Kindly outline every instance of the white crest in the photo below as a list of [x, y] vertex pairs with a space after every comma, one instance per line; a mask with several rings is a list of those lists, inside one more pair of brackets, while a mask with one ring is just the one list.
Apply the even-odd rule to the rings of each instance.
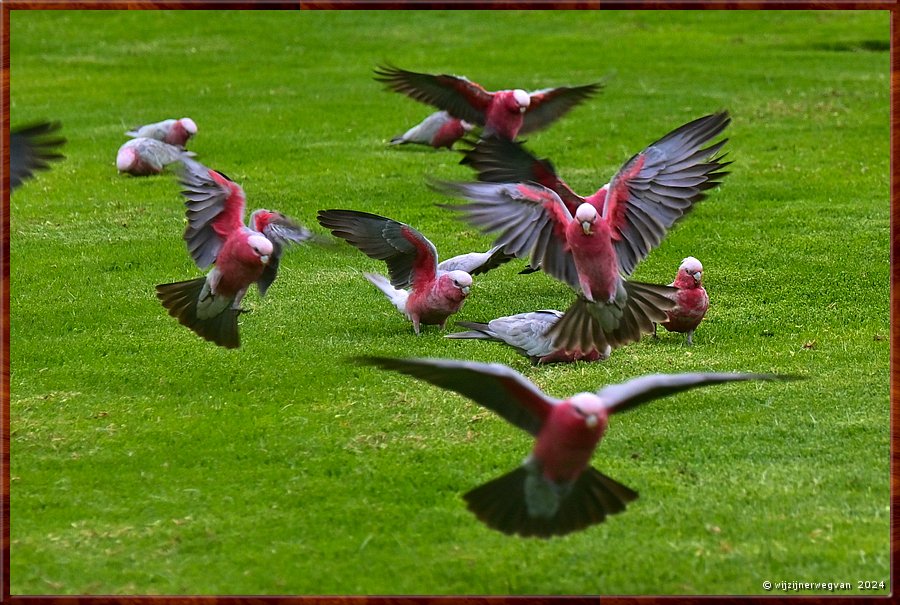
[[196, 134], [198, 129], [195, 123], [191, 118], [185, 117], [180, 120], [181, 124], [186, 131], [192, 135]]
[[521, 89], [514, 89], [513, 94], [514, 98], [519, 106], [525, 108], [529, 107], [531, 100], [530, 95], [525, 91]]
[[248, 243], [251, 247], [255, 248], [261, 256], [267, 256], [273, 253], [273, 246], [270, 240], [263, 236], [258, 234], [249, 235]]
[[470, 274], [464, 271], [458, 270], [454, 270], [447, 273], [448, 276], [457, 284], [461, 287], [471, 287], [473, 283], [473, 280]]
[[582, 203], [576, 210], [575, 218], [580, 222], [586, 222], [593, 223], [596, 219], [598, 215], [595, 207], [588, 203]]
[[690, 256], [683, 259], [679, 269], [683, 269], [689, 273], [703, 272], [703, 267], [699, 260], [694, 257]]

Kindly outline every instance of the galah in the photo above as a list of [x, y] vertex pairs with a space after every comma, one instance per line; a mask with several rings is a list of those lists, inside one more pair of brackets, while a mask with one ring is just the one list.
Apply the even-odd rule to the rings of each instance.
[[66, 139], [58, 134], [62, 125], [57, 121], [52, 122], [42, 121], [18, 127], [10, 131], [10, 191], [21, 185], [25, 180], [33, 177], [36, 170], [48, 170], [50, 161], [56, 161], [66, 158], [59, 151], [60, 147], [66, 143]]
[[257, 283], [260, 295], [264, 295], [276, 277], [279, 259], [285, 245], [303, 242], [310, 237], [310, 232], [289, 218], [279, 213], [263, 209], [255, 211], [250, 218], [250, 226], [244, 225], [245, 197], [243, 189], [222, 173], [208, 168], [191, 159], [183, 159], [184, 170], [181, 176], [188, 223], [183, 237], [191, 257], [200, 270], [216, 265], [205, 277], [156, 286], [157, 296], [170, 314], [201, 337], [227, 348], [236, 348], [240, 345], [237, 318], [241, 312], [240, 302], [251, 284]]
[[399, 311], [410, 320], [418, 336], [421, 324], [444, 326], [448, 318], [462, 308], [473, 284], [472, 276], [485, 272], [511, 259], [495, 248], [483, 253], [472, 253], [457, 256], [439, 263], [437, 251], [433, 243], [409, 225], [377, 215], [353, 210], [330, 209], [319, 211], [317, 218], [320, 224], [370, 257], [387, 263], [390, 280], [379, 274], [365, 273], [365, 277], [383, 293]]
[[195, 154], [175, 145], [168, 144], [156, 139], [144, 137], [129, 140], [120, 147], [117, 153], [116, 162], [117, 170], [121, 173], [126, 173], [136, 176], [147, 176], [161, 173], [166, 166], [181, 161], [186, 157], [194, 157]]
[[553, 325], [563, 316], [562, 312], [555, 310], [541, 310], [497, 318], [485, 323], [458, 321], [457, 325], [468, 328], [468, 331], [449, 334], [444, 338], [461, 339], [477, 339], [501, 342], [513, 348], [519, 353], [525, 356], [535, 365], [541, 364], [604, 360], [608, 358], [611, 350], [608, 345], [602, 352], [594, 348], [586, 353], [579, 351], [571, 352], [555, 348], [552, 344], [552, 339], [548, 334]]
[[513, 140], [518, 135], [539, 130], [547, 126], [596, 93], [604, 86], [601, 82], [581, 86], [548, 88], [530, 92], [520, 89], [489, 91], [466, 78], [452, 75], [436, 75], [411, 72], [391, 66], [379, 66], [375, 71], [377, 81], [384, 83], [389, 89], [448, 112], [452, 116], [484, 127], [482, 137], [497, 136]]
[[498, 233], [495, 243], [507, 254], [530, 258], [531, 265], [570, 285], [579, 296], [551, 331], [554, 346], [568, 351], [620, 346], [639, 339], [642, 333], [653, 331], [654, 323], [666, 320], [665, 311], [674, 307], [672, 287], [625, 280], [641, 260], [660, 243], [670, 227], [705, 196], [705, 191], [719, 184], [725, 164], [717, 154], [727, 140], [702, 148], [728, 125], [730, 119], [725, 111], [695, 120], [675, 130], [629, 159], [606, 186], [588, 198], [581, 198], [559, 179], [549, 162], [535, 159], [517, 143], [495, 139], [481, 140], [465, 158], [485, 182], [471, 183], [434, 182], [435, 189], [471, 200], [469, 204], [449, 207], [462, 213], [466, 221], [489, 233]]
[[[692, 345], [692, 335], [703, 319], [709, 307], [709, 299], [706, 291], [702, 284], [703, 267], [699, 260], [693, 257], [687, 257], [682, 262], [679, 268], [674, 281], [670, 285], [676, 289], [675, 298], [676, 306], [672, 309], [667, 311], [667, 320], [658, 324], [672, 332], [686, 333], [686, 341], [688, 346]], [[657, 332], [654, 326], [654, 337]]]
[[460, 394], [497, 414], [510, 423], [535, 437], [533, 449], [517, 469], [469, 491], [464, 496], [470, 510], [486, 525], [503, 533], [546, 538], [570, 533], [603, 521], [607, 515], [623, 511], [627, 503], [638, 498], [637, 492], [606, 476], [590, 465], [593, 454], [606, 430], [609, 415], [631, 409], [640, 404], [698, 387], [733, 381], [792, 379], [797, 377], [770, 374], [722, 373], [651, 374], [602, 388], [595, 392], [582, 392], [565, 399], [556, 399], [545, 394], [524, 376], [504, 365], [440, 359], [400, 359], [367, 356], [357, 358], [358, 362], [406, 374]]
[[196, 124], [191, 118], [186, 117], [179, 119], [169, 119], [162, 121], [133, 128], [124, 134], [133, 138], [144, 137], [155, 139], [173, 145], [184, 147], [189, 139], [195, 135], [198, 130]]
[[411, 143], [425, 145], [437, 148], [445, 147], [451, 149], [453, 144], [474, 128], [473, 124], [454, 117], [445, 111], [438, 111], [430, 115], [424, 120], [401, 135], [396, 136], [391, 139], [390, 144], [395, 145], [409, 144]]

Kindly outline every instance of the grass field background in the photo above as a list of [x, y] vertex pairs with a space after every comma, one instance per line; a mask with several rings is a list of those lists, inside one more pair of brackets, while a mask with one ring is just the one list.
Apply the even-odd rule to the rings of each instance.
[[[763, 590], [763, 581], [846, 582], [858, 594], [857, 581], [889, 582], [889, 12], [221, 12], [11, 11], [11, 123], [50, 118], [64, 122], [67, 159], [16, 191], [11, 199], [11, 592], [21, 593], [414, 594], [798, 594]], [[113, 160], [128, 127], [190, 115], [200, 127], [190, 149], [244, 186], [250, 208], [276, 208], [323, 233], [313, 218], [319, 208], [356, 208], [408, 222], [432, 240], [444, 257], [487, 247], [491, 242], [434, 204], [446, 201], [426, 188], [424, 177], [470, 179], [454, 152], [388, 147], [385, 142], [431, 113], [428, 107], [385, 90], [371, 78], [374, 65], [387, 61], [414, 71], [463, 74], [491, 89], [582, 84], [612, 75], [604, 92], [527, 142], [582, 194], [598, 189], [634, 153], [682, 123], [723, 108], [734, 116], [727, 132], [731, 174], [636, 270], [635, 279], [668, 284], [684, 256], [701, 259], [712, 305], [689, 350], [674, 333], [619, 349], [604, 363], [536, 367], [500, 345], [448, 340], [433, 326], [420, 336], [360, 274], [385, 268], [343, 243], [292, 249], [266, 299], [249, 294], [240, 350], [219, 349], [176, 323], [155, 300], [154, 285], [199, 276], [182, 243], [183, 207], [175, 178], [118, 176]], [[595, 467], [641, 493], [625, 512], [583, 532], [547, 541], [509, 537], [483, 527], [466, 509], [460, 494], [518, 465], [531, 447], [531, 438], [469, 401], [415, 380], [349, 364], [346, 357], [366, 353], [498, 361], [519, 370], [553, 396], [564, 396], [655, 371], [771, 371], [809, 376], [801, 383], [720, 386], [665, 399], [613, 418], [594, 459]], [[568, 305], [569, 289], [544, 275], [518, 276], [519, 262], [479, 277], [459, 321]]]

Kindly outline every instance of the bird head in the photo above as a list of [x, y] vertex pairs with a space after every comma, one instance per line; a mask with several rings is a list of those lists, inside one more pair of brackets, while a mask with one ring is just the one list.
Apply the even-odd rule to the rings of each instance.
[[700, 285], [702, 280], [703, 267], [699, 260], [693, 257], [687, 257], [682, 262], [679, 268], [679, 272], [686, 278], [693, 280], [695, 285]]
[[191, 135], [195, 135], [198, 130], [195, 122], [190, 118], [186, 117], [179, 120], [179, 121], [186, 132], [187, 132]]
[[465, 132], [469, 132], [474, 128], [474, 124], [471, 123], [464, 120], [460, 120], [460, 124]]
[[593, 205], [586, 203], [582, 203], [576, 210], [575, 218], [580, 224], [585, 235], [591, 235], [592, 233], [593, 226], [598, 217], [597, 212]]
[[247, 242], [254, 256], [258, 258], [260, 263], [264, 265], [268, 263], [270, 256], [273, 252], [273, 245], [265, 236], [254, 234], [249, 236]]
[[122, 147], [117, 154], [116, 162], [117, 170], [120, 172], [125, 172], [131, 169], [137, 162], [137, 155], [135, 151], [132, 147]]
[[470, 274], [464, 271], [459, 270], [449, 271], [447, 275], [454, 287], [460, 290], [464, 295], [468, 295], [469, 292], [473, 283], [473, 280]]
[[572, 407], [579, 416], [586, 428], [592, 431], [597, 431], [601, 433], [606, 430], [608, 416], [600, 398], [594, 393], [583, 392], [575, 395], [570, 398], [570, 402]]
[[525, 112], [530, 105], [531, 101], [530, 95], [525, 91], [521, 89], [515, 89], [513, 92], [513, 98], [520, 112]]

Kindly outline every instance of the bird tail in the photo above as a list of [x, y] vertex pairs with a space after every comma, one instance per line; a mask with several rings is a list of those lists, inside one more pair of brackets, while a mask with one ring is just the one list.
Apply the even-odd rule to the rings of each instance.
[[391, 139], [389, 144], [394, 145], [399, 145], [408, 143], [409, 142], [405, 139], [405, 135], [397, 135]]
[[604, 521], [606, 516], [623, 511], [627, 503], [636, 499], [638, 493], [604, 475], [592, 467], [588, 467], [562, 497], [559, 505], [551, 516], [533, 516], [529, 512], [526, 496], [526, 482], [530, 471], [523, 465], [513, 471], [473, 489], [464, 495], [468, 508], [481, 521], [492, 528], [506, 534], [518, 534], [525, 537], [548, 538], [557, 535], [563, 535]]
[[457, 322], [457, 325], [470, 329], [468, 331], [462, 332], [458, 332], [445, 335], [445, 338], [462, 339], [474, 339], [499, 340], [486, 323], [474, 322]]
[[364, 276], [384, 294], [401, 313], [406, 313], [406, 304], [409, 294], [406, 290], [397, 289], [392, 286], [389, 280], [380, 274], [364, 273]]
[[157, 285], [156, 290], [158, 297], [171, 316], [203, 338], [225, 348], [236, 348], [240, 345], [237, 318], [241, 311], [229, 306], [215, 316], [203, 319], [199, 318], [197, 310], [199, 299], [207, 278], [201, 277], [193, 280]]
[[553, 347], [570, 351], [576, 350], [589, 351], [595, 348], [602, 351], [608, 346], [614, 348], [639, 340], [642, 334], [652, 332], [654, 323], [664, 321], [667, 317], [665, 311], [675, 307], [674, 296], [677, 290], [673, 287], [632, 281], [624, 281], [626, 296], [623, 306], [592, 302], [581, 296], [574, 301], [565, 314], [551, 329], [549, 334], [553, 340]]

